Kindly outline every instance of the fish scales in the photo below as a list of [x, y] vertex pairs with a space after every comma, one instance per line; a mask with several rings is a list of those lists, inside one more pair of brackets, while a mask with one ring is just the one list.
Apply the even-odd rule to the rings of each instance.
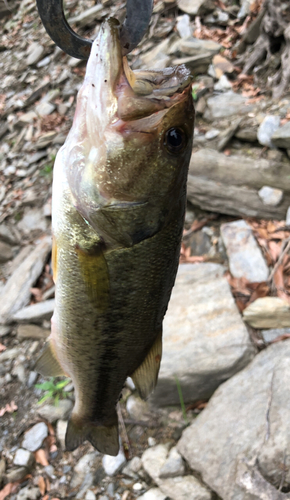
[[93, 45], [84, 84], [79, 93], [73, 126], [64, 145], [58, 153], [54, 169], [52, 222], [53, 238], [53, 270], [56, 287], [56, 306], [52, 320], [52, 330], [47, 347], [37, 362], [37, 368], [42, 374], [56, 376], [64, 374], [72, 378], [75, 390], [75, 403], [66, 434], [66, 449], [73, 450], [87, 438], [101, 452], [116, 455], [119, 447], [116, 404], [127, 377], [131, 375], [141, 396], [146, 399], [155, 386], [160, 365], [162, 350], [162, 324], [177, 271], [186, 200], [186, 178], [191, 153], [194, 118], [189, 72], [183, 67], [169, 68], [161, 72], [140, 72], [134, 75], [121, 55], [118, 23], [113, 19], [103, 24], [100, 34]]

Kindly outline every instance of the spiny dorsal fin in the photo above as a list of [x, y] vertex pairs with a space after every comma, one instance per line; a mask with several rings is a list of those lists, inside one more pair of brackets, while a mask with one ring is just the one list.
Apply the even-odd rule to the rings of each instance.
[[65, 374], [53, 352], [50, 340], [47, 344], [44, 349], [44, 350], [36, 362], [35, 369], [37, 372], [46, 377], [51, 377], [64, 376]]
[[162, 330], [158, 334], [156, 339], [148, 354], [143, 362], [132, 375], [131, 377], [139, 393], [141, 398], [147, 399], [150, 394], [156, 386], [161, 361], [162, 353]]

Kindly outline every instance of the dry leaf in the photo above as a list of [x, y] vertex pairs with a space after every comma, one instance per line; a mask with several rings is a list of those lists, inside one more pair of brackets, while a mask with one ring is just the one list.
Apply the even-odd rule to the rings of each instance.
[[0, 343], [0, 352], [2, 352], [6, 350], [6, 346], [4, 346], [4, 345]]
[[13, 485], [13, 483], [7, 483], [4, 488], [0, 491], [0, 500], [4, 500], [7, 496], [11, 494]]
[[38, 486], [42, 496], [43, 495], [44, 495], [46, 491], [46, 484], [44, 479], [41, 475], [38, 480]]
[[11, 403], [6, 405], [5, 407], [0, 409], [0, 417], [1, 417], [6, 413], [12, 413], [18, 409], [17, 405], [15, 405], [14, 401], [11, 401]]
[[49, 465], [49, 464], [46, 453], [44, 449], [38, 449], [34, 454], [36, 462], [42, 465], [42, 466], [46, 466]]

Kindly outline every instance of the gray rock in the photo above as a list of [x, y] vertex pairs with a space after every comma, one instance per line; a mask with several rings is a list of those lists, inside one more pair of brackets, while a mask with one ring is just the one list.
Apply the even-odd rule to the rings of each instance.
[[237, 15], [238, 19], [242, 19], [246, 17], [249, 13], [250, 14], [251, 9], [251, 5], [254, 4], [254, 0], [243, 0], [239, 3], [241, 3], [241, 7]]
[[290, 416], [290, 392], [289, 388], [290, 366], [290, 340], [272, 345], [258, 354], [249, 366], [219, 387], [206, 408], [183, 434], [177, 448], [187, 461], [192, 469], [200, 473], [204, 481], [224, 500], [282, 500], [289, 496], [277, 491], [280, 485], [288, 489], [290, 484], [290, 456], [284, 451], [288, 449], [289, 441], [288, 423]]
[[48, 338], [49, 332], [49, 331], [32, 324], [20, 324], [17, 329], [17, 337], [22, 340], [25, 339], [35, 339], [39, 340]]
[[37, 500], [41, 495], [40, 491], [38, 487], [33, 487], [27, 486], [23, 488], [20, 491], [17, 495], [16, 500]]
[[110, 476], [113, 476], [119, 472], [126, 463], [126, 460], [122, 446], [120, 446], [120, 448], [119, 452], [117, 456], [104, 455], [102, 460], [102, 464], [106, 474]]
[[277, 147], [285, 148], [286, 149], [290, 148], [290, 121], [283, 125], [283, 126], [276, 129], [272, 135], [271, 139], [273, 144]]
[[126, 475], [134, 479], [135, 479], [138, 477], [138, 473], [140, 470], [142, 466], [142, 462], [140, 458], [138, 457], [134, 457], [133, 459], [128, 462], [122, 470], [122, 474]]
[[229, 267], [232, 275], [237, 278], [244, 277], [251, 282], [259, 282], [266, 281], [269, 275], [269, 271], [260, 249], [254, 237], [251, 227], [243, 220], [239, 220], [229, 223], [223, 224], [221, 227], [221, 234], [227, 253], [229, 260]]
[[193, 15], [200, 15], [210, 11], [214, 10], [215, 6], [214, 4], [215, 3], [210, 0], [178, 0], [178, 6], [180, 10], [188, 14]]
[[94, 479], [93, 473], [92, 472], [88, 472], [90, 473], [87, 473], [82, 483], [79, 491], [76, 496], [76, 500], [80, 500], [84, 498], [84, 496], [89, 488], [93, 485]]
[[217, 9], [211, 14], [207, 15], [204, 19], [204, 23], [207, 24], [216, 24], [224, 26], [227, 25], [227, 24], [229, 20], [229, 14], [219, 9]]
[[230, 126], [223, 131], [219, 140], [217, 146], [218, 151], [222, 151], [227, 145], [228, 143], [234, 135], [240, 124], [243, 118], [239, 117], [237, 119], [233, 120]]
[[31, 371], [29, 374], [27, 381], [27, 387], [29, 388], [33, 387], [36, 382], [36, 381], [38, 377], [38, 373], [34, 371]]
[[85, 500], [96, 500], [96, 495], [92, 492], [94, 491], [88, 490], [87, 491], [85, 496]]
[[224, 75], [221, 75], [218, 81], [214, 86], [214, 90], [221, 91], [227, 91], [232, 88], [232, 84], [231, 83], [228, 79], [226, 75], [222, 74]]
[[203, 231], [196, 231], [191, 234], [187, 237], [186, 238], [186, 246], [190, 246], [192, 255], [203, 255], [208, 254], [212, 246], [211, 241], [208, 235]]
[[82, 12], [77, 16], [69, 18], [68, 22], [70, 23], [68, 24], [77, 24], [81, 26], [85, 26], [89, 23], [90, 23], [96, 19], [100, 19], [100, 13], [104, 8], [102, 4], [98, 4]]
[[44, 52], [44, 48], [43, 46], [36, 42], [35, 42], [29, 47], [28, 51], [28, 55], [29, 54], [26, 60], [27, 67], [28, 66], [33, 65], [40, 61], [42, 59]]
[[6, 482], [10, 482], [12, 483], [18, 481], [22, 481], [27, 474], [27, 472], [28, 472], [26, 467], [17, 467], [19, 468], [14, 468], [8, 471], [7, 472], [5, 475], [5, 480]]
[[41, 324], [45, 320], [50, 320], [54, 310], [55, 304], [55, 299], [51, 299], [41, 302], [37, 303], [19, 310], [13, 317], [13, 320], [19, 323], [32, 323]]
[[172, 54], [181, 52], [183, 54], [187, 56], [197, 56], [207, 54], [211, 56], [216, 54], [221, 50], [221, 45], [211, 40], [204, 40], [193, 37], [184, 39], [180, 39], [173, 43], [170, 48], [169, 53]]
[[258, 192], [259, 197], [260, 197], [265, 205], [276, 206], [282, 201], [283, 197], [283, 191], [279, 189], [276, 188], [276, 189], [269, 186], [263, 186]]
[[280, 122], [280, 118], [279, 116], [271, 115], [267, 115], [262, 122], [259, 127], [257, 132], [257, 136], [258, 140], [261, 145], [266, 146], [271, 148], [275, 147], [271, 139], [274, 133], [279, 127]]
[[215, 138], [220, 134], [220, 130], [216, 129], [210, 129], [207, 133], [206, 131], [205, 137], [207, 140], [211, 140]]
[[46, 116], [50, 114], [55, 110], [56, 106], [53, 104], [49, 102], [40, 102], [35, 108], [36, 113], [41, 117], [42, 117]]
[[[12, 329], [11, 326], [6, 326], [0, 325], [0, 337], [3, 337], [7, 335], [11, 332]], [[0, 294], [1, 296], [1, 292]]]
[[0, 228], [0, 240], [13, 246], [19, 244], [19, 240], [16, 234], [14, 233], [13, 228], [8, 226], [3, 223], [1, 223]]
[[69, 487], [74, 488], [79, 487], [84, 481], [86, 475], [96, 468], [96, 466], [100, 453], [96, 451], [86, 454], [79, 460], [74, 468], [74, 474]]
[[20, 347], [16, 347], [14, 348], [8, 349], [1, 353], [0, 356], [1, 363], [4, 363], [5, 361], [14, 359], [18, 357], [18, 356], [21, 352], [21, 348]]
[[31, 452], [25, 449], [19, 448], [16, 452], [16, 453], [13, 460], [14, 465], [16, 465], [24, 467], [29, 468], [33, 465], [34, 461], [35, 461], [34, 456]]
[[244, 128], [239, 128], [235, 133], [235, 137], [241, 140], [249, 142], [253, 142], [253, 143], [257, 141], [257, 128], [255, 127], [246, 127]]
[[150, 413], [147, 402], [143, 400], [139, 397], [135, 395], [132, 395], [128, 397], [126, 404], [126, 409], [132, 419], [144, 421], [148, 421], [150, 418]]
[[216, 119], [225, 118], [237, 114], [243, 114], [248, 113], [253, 110], [253, 105], [246, 104], [248, 99], [240, 94], [237, 94], [232, 91], [228, 91], [216, 96], [209, 97], [207, 101], [207, 108], [204, 114], [204, 118], [209, 121], [212, 121]]
[[243, 319], [251, 326], [258, 329], [263, 328], [279, 328], [290, 327], [290, 304], [278, 297], [262, 297], [251, 303], [243, 312]]
[[25, 368], [23, 364], [22, 363], [19, 363], [15, 364], [12, 370], [12, 375], [17, 377], [19, 382], [23, 384], [26, 383], [26, 377]]
[[47, 221], [43, 215], [42, 210], [38, 208], [27, 208], [22, 218], [18, 223], [17, 226], [20, 231], [26, 235], [29, 235], [33, 231], [46, 232], [48, 225]]
[[186, 38], [191, 37], [192, 33], [192, 29], [190, 25], [190, 18], [187, 14], [183, 14], [185, 15], [179, 16], [177, 18], [176, 28], [181, 38]]
[[41, 407], [37, 409], [37, 413], [43, 418], [51, 423], [53, 423], [58, 420], [65, 420], [69, 415], [72, 409], [73, 405], [72, 401], [69, 399], [62, 399], [64, 400], [59, 400], [57, 405], [49, 404], [45, 404]]
[[265, 329], [261, 331], [262, 336], [265, 343], [270, 343], [277, 339], [277, 338], [286, 334], [290, 335], [290, 329], [288, 328], [277, 328], [273, 329]]
[[48, 255], [51, 249], [51, 242], [50, 238], [45, 237], [31, 252], [15, 271], [13, 273], [6, 283], [1, 296], [0, 309], [0, 324], [11, 322], [14, 314], [29, 303], [30, 295], [30, 290], [40, 275]]
[[158, 44], [151, 50], [146, 53], [140, 57], [141, 65], [142, 67], [154, 69], [164, 69], [169, 63], [171, 59], [168, 53], [169, 48], [171, 41], [171, 37], [166, 37], [163, 41]]
[[11, 246], [4, 242], [0, 241], [0, 264], [4, 263], [12, 259], [13, 257], [13, 252]]
[[68, 422], [63, 420], [58, 420], [56, 426], [56, 434], [57, 438], [61, 445], [62, 450], [65, 450], [65, 438], [67, 427]]
[[183, 476], [185, 472], [185, 468], [183, 460], [181, 456], [177, 450], [176, 447], [172, 447], [170, 451], [168, 457], [165, 462], [160, 471], [159, 477], [162, 479], [175, 477], [179, 476]]
[[173, 500], [212, 500], [212, 494], [207, 487], [203, 486], [200, 481], [191, 475], [186, 475], [188, 476], [170, 478], [163, 480], [159, 485], [160, 490], [168, 497]]
[[158, 484], [160, 472], [166, 461], [168, 454], [169, 447], [169, 443], [165, 444], [160, 444], [156, 446], [147, 449], [143, 453], [141, 458], [143, 467], [145, 471], [146, 471], [156, 484]]
[[187, 402], [210, 397], [218, 385], [248, 364], [254, 355], [254, 351], [245, 326], [241, 319], [232, 296], [228, 283], [224, 275], [225, 267], [212, 263], [180, 265], [175, 284], [163, 326], [163, 354], [157, 387], [150, 399], [151, 403], [157, 405], [180, 404], [176, 383], [176, 377], [181, 385], [184, 401]]
[[158, 488], [152, 488], [149, 490], [144, 494], [139, 497], [138, 496], [138, 500], [166, 500], [168, 497]]
[[22, 447], [29, 451], [33, 452], [39, 449], [41, 446], [44, 440], [48, 435], [48, 430], [47, 425], [43, 422], [39, 422], [39, 423], [35, 425], [25, 433], [23, 442], [22, 443]]

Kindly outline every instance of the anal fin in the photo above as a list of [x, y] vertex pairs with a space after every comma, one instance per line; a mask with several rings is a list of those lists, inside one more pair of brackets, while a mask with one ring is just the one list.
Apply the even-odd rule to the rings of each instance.
[[37, 372], [46, 377], [51, 377], [64, 376], [65, 374], [53, 352], [50, 340], [48, 341], [42, 353], [36, 362], [35, 369]]
[[76, 416], [72, 415], [68, 423], [65, 439], [65, 443], [67, 451], [72, 451], [82, 444], [83, 441], [87, 440], [99, 451], [104, 454], [115, 456], [119, 453], [119, 446], [118, 423], [110, 426], [99, 426], [85, 422], [79, 421]]
[[145, 359], [142, 363], [135, 371], [131, 376], [136, 387], [142, 399], [147, 399], [150, 394], [156, 386], [161, 361], [162, 353], [162, 329], [158, 334], [156, 339]]

